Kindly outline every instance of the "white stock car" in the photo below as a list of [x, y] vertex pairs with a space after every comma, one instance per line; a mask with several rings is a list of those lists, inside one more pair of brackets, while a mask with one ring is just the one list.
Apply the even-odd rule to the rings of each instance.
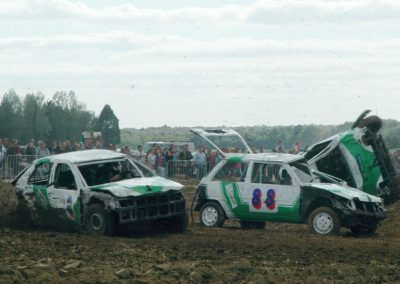
[[19, 213], [22, 213], [22, 221], [27, 223], [33, 221], [85, 227], [88, 233], [112, 235], [117, 227], [154, 222], [158, 222], [175, 231], [182, 232], [187, 229], [187, 214], [185, 208], [185, 201], [182, 191], [182, 184], [156, 176], [145, 166], [126, 155], [106, 150], [90, 150], [66, 153], [43, 158], [36, 160], [13, 180], [19, 201]]
[[[225, 219], [232, 219], [240, 221], [242, 227], [264, 228], [266, 221], [301, 223], [307, 223], [311, 232], [319, 234], [332, 234], [338, 232], [342, 226], [350, 228], [353, 233], [371, 233], [375, 231], [379, 222], [384, 219], [386, 215], [381, 198], [366, 193], [338, 182], [332, 183], [321, 183], [310, 169], [306, 161], [302, 156], [277, 153], [252, 154], [250, 149], [240, 135], [232, 130], [205, 130], [196, 129], [191, 130], [202, 137], [215, 147], [223, 158], [212, 170], [208, 175], [201, 180], [196, 193], [196, 203], [194, 209], [200, 212], [200, 220], [203, 225], [211, 227], [223, 225]], [[208, 138], [222, 136], [239, 136], [250, 154], [228, 154], [223, 152]], [[321, 178], [322, 173], [318, 173]]]

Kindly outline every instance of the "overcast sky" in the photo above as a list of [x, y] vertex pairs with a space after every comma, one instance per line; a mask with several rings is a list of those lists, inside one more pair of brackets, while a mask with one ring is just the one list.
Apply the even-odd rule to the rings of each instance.
[[370, 109], [382, 117], [400, 120], [400, 1], [325, 1], [321, 0], [299, 1], [283, 1], [262, 0], [258, 1], [176, 0], [109, 1], [101, 0], [83, 1], [61, 0], [0, 0], [0, 95], [12, 88], [20, 95], [41, 90], [49, 98], [58, 90], [74, 90], [78, 98], [98, 114], [106, 102], [110, 104], [120, 120], [120, 127], [174, 126], [259, 125], [336, 124], [355, 119], [364, 109]]

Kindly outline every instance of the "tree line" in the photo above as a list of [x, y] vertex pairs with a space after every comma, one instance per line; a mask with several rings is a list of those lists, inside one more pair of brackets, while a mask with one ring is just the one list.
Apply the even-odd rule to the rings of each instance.
[[[66, 140], [81, 141], [82, 131], [98, 131], [102, 133], [103, 144], [120, 144], [135, 147], [149, 141], [194, 141], [196, 146], [204, 145], [204, 141], [193, 135], [188, 127], [151, 127], [137, 129], [133, 128], [119, 129], [119, 120], [109, 105], [105, 105], [99, 116], [92, 111], [87, 109], [86, 105], [78, 101], [76, 94], [72, 91], [58, 91], [49, 99], [45, 99], [44, 94], [40, 92], [27, 94], [23, 97], [18, 96], [12, 88], [1, 97], [0, 110], [0, 138], [18, 139], [22, 143], [26, 143], [32, 138], [49, 142]], [[290, 150], [296, 141], [300, 141], [303, 148], [319, 141], [350, 128], [353, 122], [347, 122], [339, 125], [312, 125], [270, 126], [234, 127], [245, 139], [250, 146], [261, 147], [268, 149], [274, 148], [277, 141], [282, 140], [286, 149]], [[400, 147], [400, 122], [395, 120], [383, 120], [383, 127], [381, 131], [385, 141], [391, 149]], [[238, 141], [228, 140], [223, 141], [226, 146], [240, 147]]]
[[[278, 140], [282, 140], [286, 150], [292, 150], [293, 146], [296, 141], [300, 141], [302, 148], [306, 147], [336, 134], [347, 130], [351, 128], [353, 122], [348, 122], [338, 125], [312, 125], [274, 126], [270, 126], [232, 127], [242, 135], [249, 145], [258, 148], [262, 146], [266, 150], [270, 150], [274, 148]], [[154, 127], [135, 129], [133, 128], [121, 129], [121, 140], [124, 145], [130, 145], [133, 147], [143, 144], [148, 141], [190, 141], [194, 142], [196, 146], [205, 145], [204, 141], [190, 132], [190, 128], [186, 127], [172, 127], [165, 126], [161, 127]], [[383, 120], [383, 125], [381, 133], [385, 141], [390, 149], [400, 148], [400, 122], [395, 120]], [[238, 140], [224, 139], [221, 144], [225, 146], [241, 147]]]
[[50, 143], [64, 140], [81, 141], [83, 131], [101, 131], [103, 142], [108, 143], [116, 144], [120, 143], [119, 121], [109, 105], [105, 105], [98, 118], [94, 112], [87, 109], [86, 105], [78, 101], [74, 91], [58, 91], [53, 95], [51, 99], [45, 99], [44, 94], [40, 92], [34, 93], [29, 93], [21, 97], [12, 89], [1, 96], [0, 111], [0, 138], [18, 139], [22, 143], [26, 143], [32, 138]]

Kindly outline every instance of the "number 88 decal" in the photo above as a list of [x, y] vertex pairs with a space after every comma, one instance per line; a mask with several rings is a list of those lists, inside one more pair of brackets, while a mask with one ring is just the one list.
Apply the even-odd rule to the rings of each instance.
[[267, 197], [265, 201], [263, 202], [266, 204], [267, 208], [271, 210], [275, 209], [276, 205], [276, 200], [275, 202], [276, 195], [275, 191], [273, 189], [269, 189], [267, 192]]
[[252, 205], [255, 209], [260, 209], [263, 203], [264, 203], [269, 210], [272, 210], [276, 208], [276, 193], [274, 189], [269, 189], [267, 192], [267, 196], [264, 202], [263, 201], [262, 203], [262, 192], [259, 188], [255, 188], [253, 192]]

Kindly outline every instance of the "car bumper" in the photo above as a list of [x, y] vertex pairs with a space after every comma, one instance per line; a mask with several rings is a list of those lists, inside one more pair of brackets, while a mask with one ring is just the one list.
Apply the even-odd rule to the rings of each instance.
[[115, 209], [118, 216], [119, 222], [121, 224], [137, 223], [141, 222], [183, 215], [186, 214], [185, 207], [185, 199], [181, 192], [171, 191], [173, 192], [168, 192], [142, 196], [131, 198], [118, 199], [119, 207]]

